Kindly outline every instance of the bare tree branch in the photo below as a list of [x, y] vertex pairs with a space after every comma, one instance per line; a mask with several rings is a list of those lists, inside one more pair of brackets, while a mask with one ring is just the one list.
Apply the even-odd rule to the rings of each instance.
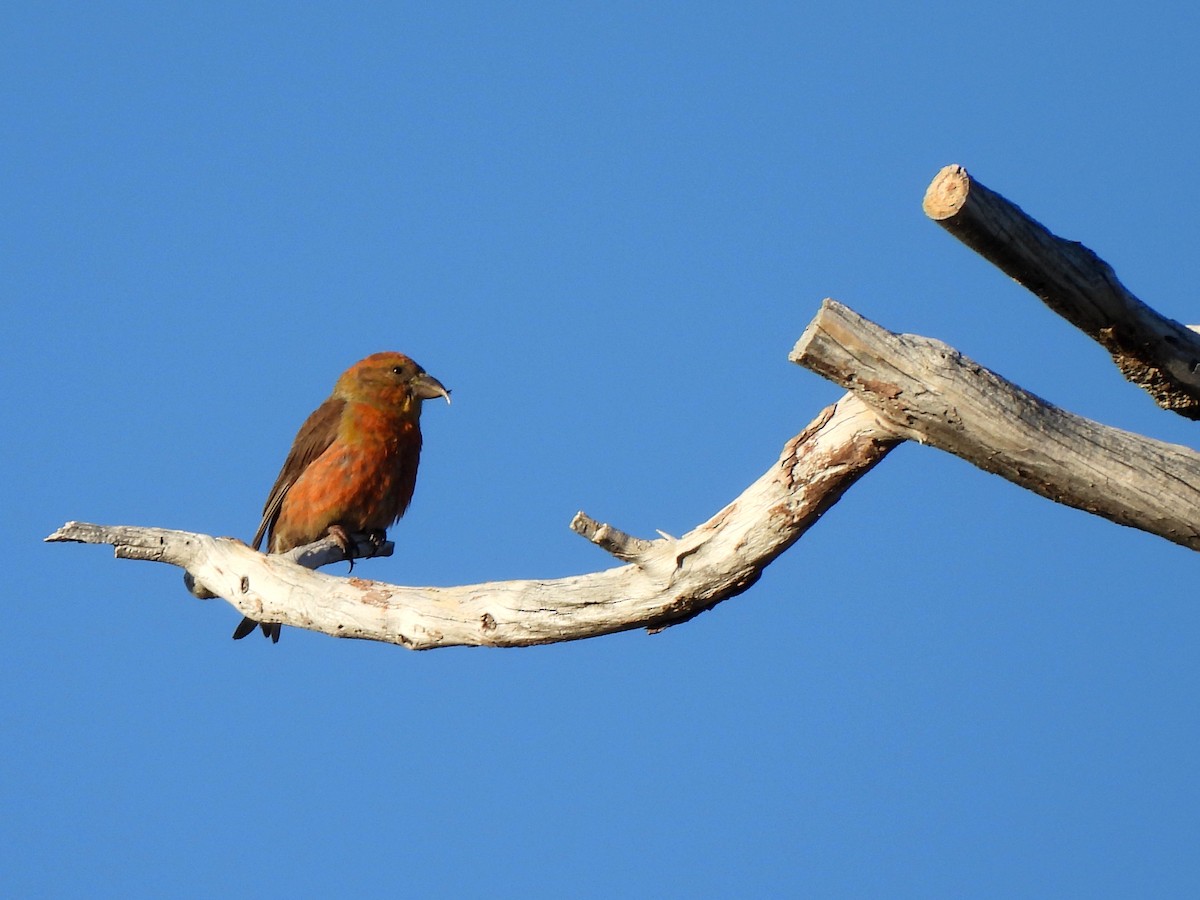
[[[345, 548], [333, 537], [326, 537], [309, 544], [294, 548], [278, 556], [311, 570], [348, 559]], [[394, 553], [394, 543], [386, 540], [377, 546], [366, 534], [352, 534], [351, 538], [355, 541], [353, 559], [389, 557]], [[89, 543], [106, 543], [114, 545], [116, 557], [143, 558], [128, 555], [129, 541], [138, 539], [136, 535], [124, 535], [121, 525], [109, 528], [114, 539], [99, 539], [64, 537], [63, 540], [82, 540]], [[190, 571], [186, 571], [187, 563], [191, 556], [171, 563], [185, 567], [184, 583], [189, 592], [199, 599], [216, 599], [218, 595], [196, 580]], [[103, 527], [79, 523], [69, 523], [65, 528], [73, 526], [83, 535], [94, 535], [89, 529]], [[55, 539], [64, 529], [60, 530], [45, 540]], [[184, 532], [165, 532], [172, 535], [188, 534]], [[155, 529], [133, 529], [152, 533]]]
[[[258, 622], [277, 622], [337, 636], [380, 640], [418, 649], [463, 645], [520, 646], [578, 639], [641, 627], [658, 629], [687, 620], [750, 587], [768, 564], [796, 541], [848, 488], [886, 455], [897, 439], [880, 426], [873, 411], [851, 395], [823, 411], [803, 432], [787, 442], [778, 461], [732, 503], [680, 538], [644, 541], [579, 515], [572, 527], [631, 565], [555, 580], [524, 580], [451, 587], [404, 587], [352, 577], [340, 578], [314, 572], [282, 556], [265, 556], [234, 539], [160, 529], [68, 523], [45, 540], [113, 544], [118, 557], [164, 562], [184, 568], [194, 580]], [[313, 544], [296, 552], [307, 555], [322, 548]]]
[[[685, 621], [752, 586], [771, 562], [801, 537], [844, 492], [904, 438], [931, 444], [1050, 499], [1153, 534], [1192, 549], [1200, 549], [1200, 453], [1111, 428], [1056, 408], [935, 340], [889, 332], [828, 299], [794, 348], [790, 358], [852, 391], [787, 443], [777, 463], [728, 506], [680, 538], [642, 539], [578, 513], [570, 527], [628, 565], [556, 580], [522, 580], [450, 587], [405, 587], [353, 577], [337, 579], [311, 570], [344, 557], [336, 543], [327, 539], [280, 556], [263, 556], [236, 539], [160, 529], [68, 523], [45, 540], [112, 544], [118, 557], [164, 562], [184, 568], [189, 589], [200, 598], [219, 596], [253, 620], [309, 629], [335, 636], [379, 640], [417, 649], [465, 645], [520, 646], [586, 638], [641, 627], [657, 630]], [[942, 170], [926, 192], [925, 210], [932, 217], [1106, 347], [1126, 377], [1145, 388], [1162, 407], [1200, 419], [1200, 334], [1154, 312], [1123, 288], [1109, 267], [1086, 248], [1058, 237], [954, 165]], [[357, 556], [373, 548], [358, 536]]]
[[1052, 309], [1106, 348], [1125, 377], [1148, 392], [1161, 407], [1192, 419], [1200, 419], [1200, 334], [1146, 306], [1120, 283], [1110, 266], [1083, 245], [1056, 236], [1012, 203], [970, 177], [964, 168], [953, 164], [942, 169], [928, 187], [923, 204], [927, 216], [1038, 296]]
[[1109, 427], [1057, 408], [976, 363], [941, 342], [918, 336], [893, 334], [833, 300], [826, 300], [793, 349], [790, 359], [850, 389], [872, 407], [897, 435], [936, 446], [1047, 498], [1162, 537], [1195, 550], [1200, 548], [1200, 454], [1186, 447], [1165, 443]]

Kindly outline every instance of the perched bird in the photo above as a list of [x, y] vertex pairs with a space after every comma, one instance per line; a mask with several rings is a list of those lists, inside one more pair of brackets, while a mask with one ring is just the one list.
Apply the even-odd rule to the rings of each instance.
[[[393, 352], [382, 352], [370, 356], [353, 365], [339, 378], [330, 397], [308, 417], [300, 429], [264, 507], [262, 519], [252, 545], [259, 550], [265, 535], [269, 553], [281, 553], [331, 535], [344, 545], [350, 556], [350, 532], [367, 533], [380, 543], [386, 537], [385, 530], [403, 515], [413, 495], [422, 443], [419, 420], [423, 400], [441, 397], [450, 402], [450, 392], [409, 357]], [[279, 623], [259, 623], [247, 616], [233, 634], [235, 640], [247, 636], [258, 624], [272, 641], [279, 641]]]

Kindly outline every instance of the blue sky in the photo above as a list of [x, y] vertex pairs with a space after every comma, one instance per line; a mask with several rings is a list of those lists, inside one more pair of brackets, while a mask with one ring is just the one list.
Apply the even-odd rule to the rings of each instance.
[[404, 350], [454, 390], [455, 404], [427, 409], [421, 478], [393, 558], [361, 563], [362, 574], [411, 585], [559, 576], [610, 566], [611, 559], [566, 528], [578, 508], [638, 535], [685, 531], [732, 499], [839, 390], [786, 360], [823, 296], [834, 296], [887, 328], [936, 336], [1066, 409], [1170, 441], [1195, 443], [1195, 425], [1159, 411], [1089, 341], [922, 216], [920, 198], [941, 165], [959, 163], [1057, 232], [1094, 248], [1141, 298], [1173, 318], [1196, 321], [1196, 158], [1199, 14], [1186, 5], [1002, 4], [604, 4], [32, 4], [4, 11], [0, 26], [4, 302], [6, 624], [0, 656], [0, 886], [18, 896], [624, 896], [1195, 896], [1200, 845], [1200, 620], [1190, 551], [1049, 503], [930, 448], [900, 447], [746, 594], [679, 628], [527, 650], [408, 651], [287, 630], [280, 644], [229, 640], [239, 615], [222, 602], [190, 599], [173, 568], [114, 560], [107, 549], [39, 542], [69, 518], [249, 536], [297, 426], [349, 364], [377, 349]]

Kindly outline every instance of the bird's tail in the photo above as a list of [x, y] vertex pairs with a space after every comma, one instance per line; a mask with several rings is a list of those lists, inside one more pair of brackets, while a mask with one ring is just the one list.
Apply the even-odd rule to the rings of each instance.
[[262, 623], [245, 616], [233, 634], [233, 640], [240, 640], [253, 632], [256, 627], [261, 627], [264, 635], [274, 643], [279, 641], [281, 627], [280, 623]]

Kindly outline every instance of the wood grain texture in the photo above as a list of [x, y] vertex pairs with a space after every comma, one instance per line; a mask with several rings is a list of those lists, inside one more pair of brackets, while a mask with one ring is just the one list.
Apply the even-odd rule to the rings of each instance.
[[1069, 413], [1018, 387], [938, 340], [890, 332], [833, 300], [826, 300], [792, 351], [790, 359], [848, 388], [874, 409], [895, 435], [935, 446], [1050, 499], [1159, 536], [1194, 550], [1200, 549], [1200, 455], [1189, 448], [1140, 436]]
[[1162, 407], [1194, 420], [1200, 418], [1200, 335], [1188, 327], [1155, 311], [1132, 294], [1117, 278], [1111, 267], [1084, 245], [1058, 237], [1011, 202], [971, 177], [961, 165], [944, 166], [927, 188], [923, 204], [926, 215], [1036, 295], [1054, 311], [1106, 348], [1125, 378], [1143, 389]]

